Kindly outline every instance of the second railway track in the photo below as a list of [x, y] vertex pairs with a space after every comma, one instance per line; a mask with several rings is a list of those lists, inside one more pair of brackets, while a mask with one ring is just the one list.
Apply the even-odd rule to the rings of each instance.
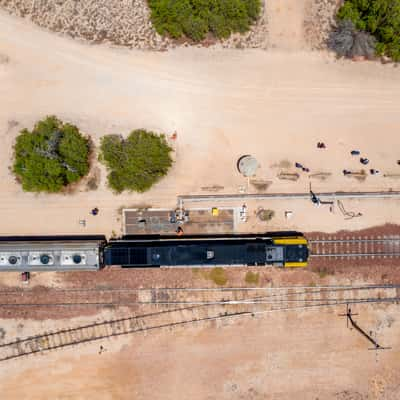
[[255, 310], [247, 304], [238, 304], [234, 310], [227, 311], [225, 305], [218, 304], [210, 306], [202, 305], [183, 307], [124, 318], [111, 320], [54, 331], [47, 332], [5, 343], [0, 345], [0, 362], [35, 354], [79, 345], [85, 343], [102, 340], [122, 335], [151, 331], [161, 329], [169, 329], [190, 324], [205, 322], [220, 321], [243, 317], [249, 317], [272, 312], [280, 312], [303, 309], [308, 309], [352, 304], [375, 303], [394, 303], [400, 301], [400, 297], [389, 297], [395, 293], [389, 292], [387, 297], [357, 298], [343, 300], [335, 299], [319, 299], [312, 303], [272, 304], [261, 310]]
[[326, 300], [341, 301], [369, 298], [397, 297], [400, 293], [400, 285], [358, 285], [360, 286], [292, 287], [240, 288], [199, 288], [195, 289], [187, 288], [135, 289], [124, 288], [104, 289], [61, 289], [39, 290], [12, 290], [0, 292], [0, 309], [43, 307], [93, 307], [116, 306], [162, 306], [167, 307], [181, 305], [213, 305], [218, 304], [227, 305], [250, 304], [256, 305], [281, 304], [308, 304]]
[[38, 307], [95, 307], [109, 305], [115, 306], [146, 305], [157, 306], [152, 311], [136, 313], [129, 317], [103, 321], [55, 331], [47, 331], [28, 337], [0, 344], [0, 362], [29, 355], [73, 346], [123, 335], [151, 331], [164, 328], [169, 329], [190, 324], [253, 316], [266, 313], [313, 309], [353, 304], [376, 303], [400, 303], [400, 285], [362, 285], [360, 286], [347, 286], [255, 288], [201, 288], [195, 289], [183, 288], [141, 289], [57, 289], [42, 291], [47, 294], [38, 302], [38, 290], [11, 290], [1, 293], [1, 308], [8, 309]]

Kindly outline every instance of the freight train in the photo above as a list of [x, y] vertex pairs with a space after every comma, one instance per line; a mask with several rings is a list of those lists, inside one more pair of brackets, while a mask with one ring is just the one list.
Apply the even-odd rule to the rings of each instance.
[[275, 233], [260, 235], [237, 235], [191, 236], [178, 237], [154, 235], [146, 236], [126, 237], [107, 241], [104, 236], [22, 237], [6, 237], [0, 238], [0, 271], [18, 271], [22, 272], [39, 271], [80, 271], [98, 270], [107, 266], [118, 266], [124, 268], [179, 267], [250, 266], [273, 266], [286, 268], [299, 267], [306, 267], [309, 253], [307, 240], [302, 234], [295, 232], [289, 233]]

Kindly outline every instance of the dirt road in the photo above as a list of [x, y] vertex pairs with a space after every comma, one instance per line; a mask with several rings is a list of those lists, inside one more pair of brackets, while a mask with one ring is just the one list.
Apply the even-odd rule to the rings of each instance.
[[310, 1], [308, 0], [302, 0], [294, 2], [290, 0], [273, 0], [266, 2], [266, 10], [269, 17], [269, 43], [272, 48], [278, 48], [281, 50], [298, 50], [307, 48], [304, 32], [304, 22], [306, 15], [306, 9]]
[[[155, 54], [86, 45], [42, 31], [26, 22], [0, 13], [0, 53], [9, 57], [9, 62], [0, 65], [0, 93], [1, 161], [0, 178], [3, 184], [0, 199], [1, 233], [79, 233], [120, 231], [118, 207], [147, 203], [153, 205], [175, 205], [175, 194], [204, 193], [201, 188], [219, 185], [228, 193], [237, 193], [240, 186], [246, 183], [235, 170], [236, 159], [243, 154], [253, 154], [260, 162], [257, 178], [272, 181], [269, 191], [307, 191], [310, 177], [302, 173], [297, 183], [278, 179], [277, 175], [287, 160], [291, 166], [295, 160], [306, 165], [314, 172], [328, 172], [327, 180], [313, 179], [314, 190], [358, 190], [399, 189], [400, 168], [397, 164], [400, 120], [400, 88], [399, 69], [374, 63], [353, 63], [335, 60], [326, 54], [299, 52], [184, 49]], [[101, 170], [101, 186], [97, 191], [87, 192], [84, 188], [73, 196], [28, 194], [23, 192], [10, 173], [11, 147], [19, 129], [32, 126], [35, 121], [48, 114], [55, 114], [76, 124], [96, 140], [106, 133], [125, 133], [140, 127], [178, 134], [175, 149], [176, 163], [169, 176], [144, 195], [126, 194], [115, 196], [105, 188], [105, 171]], [[342, 168], [360, 169], [362, 165], [348, 154], [354, 148], [360, 149], [371, 161], [371, 166], [381, 170], [381, 176], [370, 176], [363, 182], [343, 177]], [[341, 227], [342, 218], [321, 226], [319, 218], [309, 219], [309, 213], [300, 207], [295, 224], [303, 230], [334, 229]], [[370, 207], [375, 223], [396, 222], [399, 217], [396, 211], [397, 201], [389, 202], [381, 214], [380, 202]], [[100, 216], [90, 218], [89, 211], [94, 205], [100, 208]], [[327, 150], [316, 149], [316, 142], [321, 140], [327, 144]], [[79, 225], [79, 219], [87, 219], [86, 229]], [[383, 178], [382, 173], [391, 174], [392, 178]]]

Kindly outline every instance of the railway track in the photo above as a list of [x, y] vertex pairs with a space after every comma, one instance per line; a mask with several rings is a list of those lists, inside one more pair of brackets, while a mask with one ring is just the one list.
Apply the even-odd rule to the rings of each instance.
[[359, 236], [335, 237], [321, 238], [309, 239], [310, 253], [310, 258], [340, 259], [400, 259], [400, 235], [393, 235], [391, 236], [375, 237]]
[[[94, 323], [52, 332], [45, 332], [22, 339], [0, 344], [0, 362], [29, 355], [91, 342], [122, 335], [151, 331], [163, 328], [172, 328], [200, 322], [215, 321], [275, 312], [336, 306], [348, 304], [377, 303], [400, 303], [400, 285], [362, 285], [360, 286], [291, 287], [269, 288], [202, 288], [194, 289], [186, 288], [138, 289], [66, 289], [47, 290], [42, 303], [37, 301], [37, 290], [9, 290], [1, 294], [3, 303], [8, 297], [8, 303], [1, 304], [1, 308], [24, 307], [53, 307], [102, 306], [107, 305], [122, 306], [140, 304], [156, 306], [156, 310], [146, 314]], [[93, 303], [81, 301], [84, 296], [90, 296]], [[107, 291], [109, 297], [108, 304], [103, 297]], [[121, 302], [121, 293], [128, 296]], [[49, 303], [48, 298], [57, 301]], [[61, 296], [68, 296], [62, 300]]]
[[246, 304], [236, 304], [236, 310], [227, 312], [225, 305], [215, 305], [210, 306], [200, 305], [179, 308], [130, 317], [100, 322], [52, 332], [48, 332], [9, 342], [0, 345], [0, 362], [35, 354], [68, 347], [73, 347], [85, 343], [97, 341], [118, 336], [162, 329], [172, 329], [176, 327], [196, 323], [229, 320], [241, 317], [252, 317], [261, 314], [294, 310], [337, 306], [343, 304], [380, 303], [391, 303], [400, 301], [400, 297], [379, 297], [374, 298], [356, 298], [344, 300], [334, 299], [319, 300], [312, 303], [297, 304], [272, 304], [266, 309], [255, 311]]
[[283, 304], [292, 303], [313, 303], [330, 299], [342, 301], [367, 298], [384, 297], [395, 297], [400, 296], [400, 285], [361, 285], [357, 286], [296, 287], [242, 288], [176, 288], [142, 289], [117, 288], [103, 289], [63, 289], [41, 290], [11, 290], [0, 292], [0, 308], [7, 309], [15, 307], [21, 308], [40, 307], [90, 307], [151, 305], [156, 306], [197, 305], [217, 305], [260, 304], [265, 305], [279, 303]]

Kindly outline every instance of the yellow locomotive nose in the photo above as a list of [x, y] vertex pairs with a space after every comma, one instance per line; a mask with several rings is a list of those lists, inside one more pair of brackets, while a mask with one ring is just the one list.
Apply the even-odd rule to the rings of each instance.
[[302, 268], [307, 267], [308, 251], [308, 243], [306, 238], [301, 236], [295, 237], [284, 237], [274, 238], [273, 241], [274, 244], [283, 246], [285, 250], [284, 263], [284, 268]]
[[285, 262], [284, 265], [285, 268], [302, 268], [307, 267], [307, 262]]
[[303, 237], [279, 237], [281, 238], [273, 239], [274, 244], [281, 245], [308, 245], [308, 244], [307, 240]]

